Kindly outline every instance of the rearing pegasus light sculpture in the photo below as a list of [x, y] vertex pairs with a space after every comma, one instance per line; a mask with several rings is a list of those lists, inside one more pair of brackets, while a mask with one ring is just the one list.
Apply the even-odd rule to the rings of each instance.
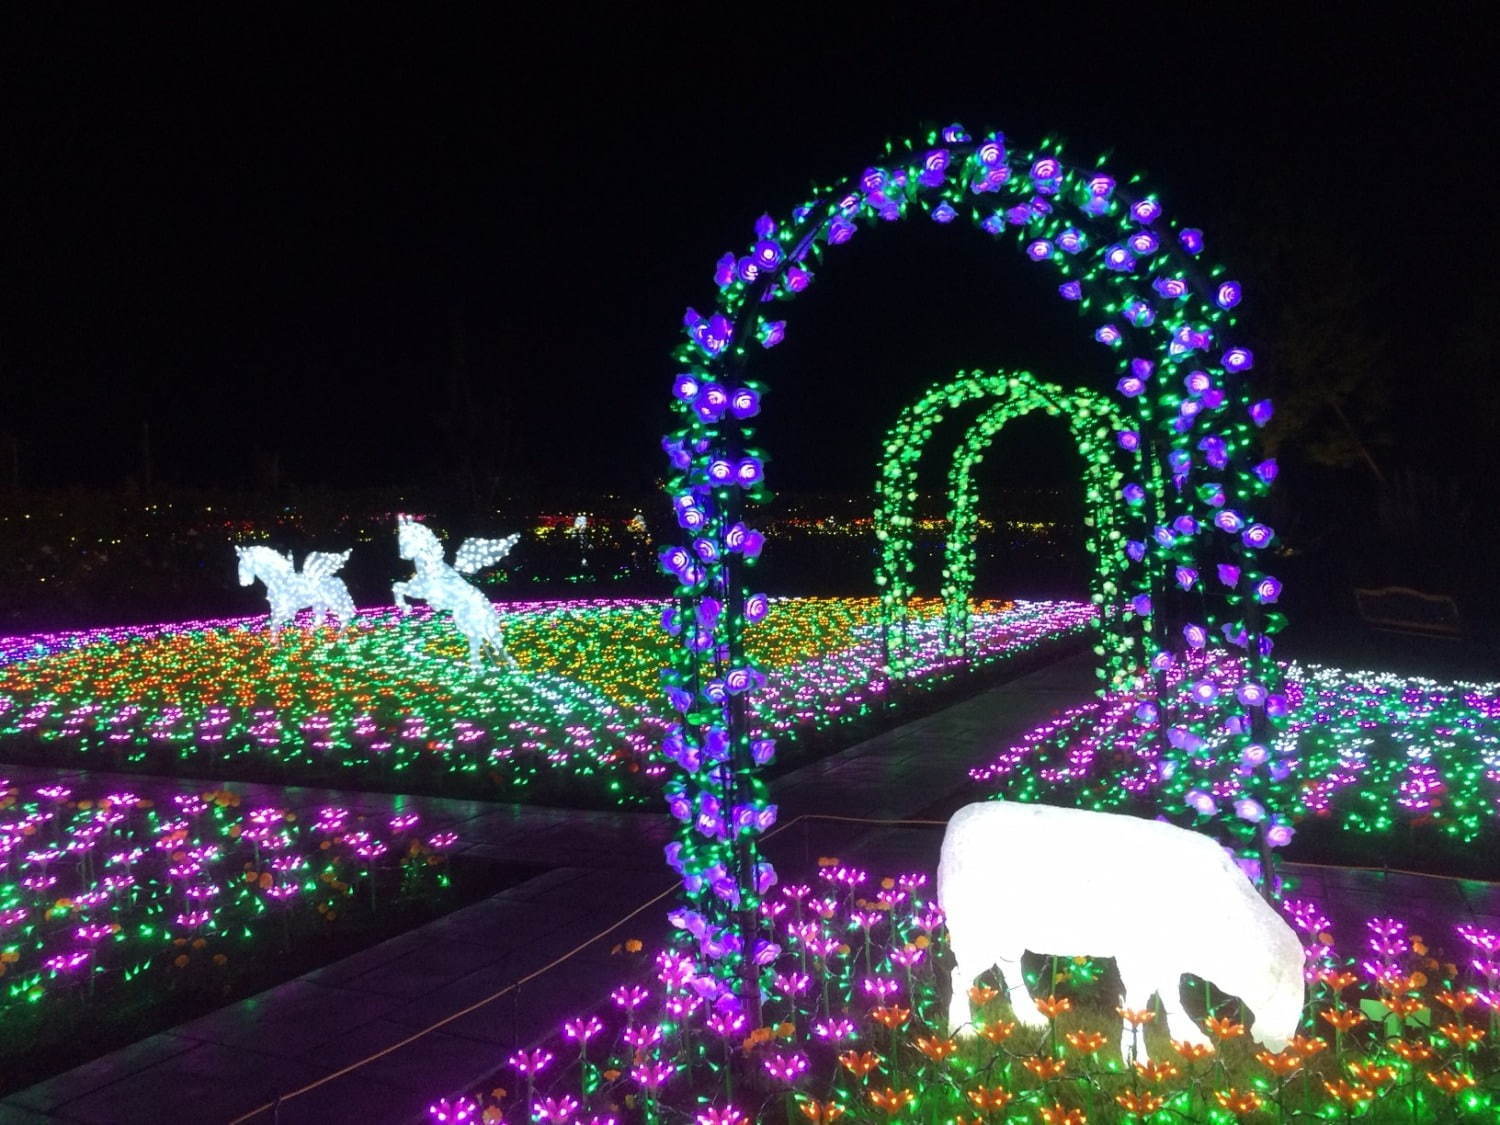
[[269, 632], [273, 639], [282, 625], [290, 624], [301, 609], [312, 608], [315, 624], [320, 614], [329, 625], [336, 620], [341, 628], [347, 627], [356, 615], [354, 603], [344, 582], [337, 575], [353, 552], [312, 552], [306, 557], [301, 573], [297, 572], [292, 555], [279, 553], [262, 544], [246, 547], [236, 546], [239, 584], [249, 587], [257, 578], [265, 584], [270, 605]]
[[461, 576], [474, 574], [504, 558], [519, 540], [518, 533], [497, 540], [470, 538], [459, 547], [451, 567], [444, 560], [444, 548], [434, 533], [412, 517], [402, 514], [398, 518], [398, 546], [400, 557], [414, 563], [415, 573], [411, 580], [392, 584], [396, 607], [404, 613], [408, 608], [407, 597], [423, 599], [435, 610], [450, 612], [456, 626], [468, 640], [470, 665], [477, 669], [481, 662], [481, 650], [486, 643], [508, 667], [515, 667], [515, 662], [505, 648], [499, 616], [489, 599]]

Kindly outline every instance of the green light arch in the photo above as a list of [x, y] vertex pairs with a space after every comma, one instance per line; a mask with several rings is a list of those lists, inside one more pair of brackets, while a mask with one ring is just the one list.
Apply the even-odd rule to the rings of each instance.
[[1124, 475], [1112, 436], [1125, 424], [1104, 396], [1084, 389], [1069, 391], [1024, 371], [989, 373], [974, 369], [932, 386], [904, 409], [886, 436], [877, 488], [875, 531], [881, 549], [875, 580], [880, 590], [888, 676], [902, 677], [913, 662], [909, 607], [915, 592], [913, 583], [918, 469], [936, 428], [948, 413], [975, 403], [989, 403], [980, 416], [968, 426], [948, 472], [950, 506], [943, 567], [944, 635], [948, 652], [961, 655], [966, 645], [974, 580], [978, 487], [974, 469], [1006, 423], [1036, 411], [1064, 418], [1083, 461], [1088, 550], [1093, 558], [1091, 597], [1104, 623], [1095, 653], [1117, 657], [1099, 663], [1100, 678], [1143, 657], [1140, 632], [1112, 627], [1122, 619], [1116, 609], [1123, 593], [1119, 547], [1127, 515], [1117, 509]]

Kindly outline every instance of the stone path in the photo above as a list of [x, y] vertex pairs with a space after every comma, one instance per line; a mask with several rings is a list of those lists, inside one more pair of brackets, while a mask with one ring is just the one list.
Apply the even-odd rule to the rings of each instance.
[[[453, 826], [470, 855], [549, 866], [547, 873], [333, 965], [102, 1058], [0, 1101], [0, 1123], [43, 1121], [114, 1123], [181, 1121], [326, 1122], [405, 1122], [419, 1120], [431, 1100], [483, 1084], [500, 1071], [510, 1051], [553, 1032], [562, 1018], [589, 1011], [632, 966], [611, 948], [631, 936], [655, 945], [665, 936], [664, 905], [674, 884], [660, 857], [672, 829], [665, 814], [579, 812], [322, 790], [272, 790], [283, 805], [343, 803], [371, 809], [418, 808], [430, 823]], [[781, 809], [781, 829], [767, 844], [768, 855], [788, 875], [808, 871], [821, 855], [842, 855], [877, 873], [935, 869], [943, 818], [972, 796], [966, 773], [1052, 711], [1083, 697], [1094, 687], [1091, 662], [1083, 655], [1059, 662], [777, 779], [771, 789]], [[1500, 926], [1500, 894], [1490, 885], [1374, 872], [1301, 868], [1305, 894], [1338, 906], [1328, 912], [1344, 927], [1398, 903], [1400, 914], [1440, 925], [1469, 919]], [[932, 824], [885, 827], [812, 817], [831, 815], [849, 818], [927, 820]], [[338, 1073], [383, 1051], [375, 1061]]]

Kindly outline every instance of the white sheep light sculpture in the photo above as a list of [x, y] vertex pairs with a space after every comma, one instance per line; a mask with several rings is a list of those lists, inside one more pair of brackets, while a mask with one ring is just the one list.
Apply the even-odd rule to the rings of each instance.
[[503, 559], [520, 539], [518, 533], [496, 540], [470, 538], [459, 547], [452, 567], [444, 561], [444, 548], [434, 533], [412, 517], [398, 514], [398, 548], [401, 558], [414, 562], [415, 574], [411, 580], [392, 584], [396, 607], [403, 612], [409, 608], [407, 598], [424, 599], [435, 611], [449, 611], [456, 626], [468, 641], [470, 666], [477, 670], [481, 664], [481, 652], [487, 644], [507, 667], [515, 668], [515, 661], [505, 649], [500, 621], [494, 606], [484, 594], [466, 580], [462, 575], [473, 574]]
[[280, 627], [291, 623], [302, 609], [311, 608], [315, 621], [321, 615], [329, 625], [336, 621], [340, 628], [347, 627], [356, 615], [355, 605], [344, 582], [337, 575], [353, 552], [314, 552], [307, 555], [301, 573], [297, 571], [291, 553], [281, 554], [266, 546], [254, 545], [249, 547], [235, 546], [240, 586], [250, 586], [258, 579], [265, 584], [270, 605], [269, 633], [274, 639]]
[[[1281, 1052], [1295, 1034], [1304, 1008], [1304, 950], [1292, 928], [1265, 902], [1223, 848], [1207, 836], [1164, 823], [1130, 816], [1003, 801], [987, 801], [964, 806], [949, 821], [942, 846], [937, 889], [955, 959], [949, 1017], [950, 1033], [973, 1034], [968, 994], [975, 977], [997, 967], [1017, 1018], [1027, 1026], [1044, 1027], [1047, 1021], [1027, 991], [1020, 965], [1023, 952], [1068, 957], [1114, 958], [1124, 987], [1124, 1008], [1143, 1012], [1159, 994], [1167, 1033], [1178, 1040], [1205, 1044], [1209, 1040], [1181, 1008], [1181, 976], [1188, 972], [1241, 999], [1255, 1015], [1251, 1035], [1272, 1051]], [[1121, 1035], [1122, 1056], [1129, 1060], [1135, 1030], [1127, 1023]], [[1142, 1037], [1137, 1058], [1147, 1058]]]

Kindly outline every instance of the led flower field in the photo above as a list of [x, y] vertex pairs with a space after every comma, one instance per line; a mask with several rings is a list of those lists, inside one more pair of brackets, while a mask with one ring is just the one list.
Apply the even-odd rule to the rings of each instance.
[[194, 990], [220, 1000], [244, 964], [286, 953], [294, 944], [396, 904], [427, 899], [448, 885], [446, 854], [457, 841], [453, 832], [424, 832], [417, 814], [367, 818], [336, 807], [322, 808], [312, 820], [272, 806], [242, 807], [240, 798], [227, 788], [203, 793], [179, 789], [156, 802], [129, 791], [50, 785], [24, 792], [0, 778], [0, 1023], [6, 1028], [5, 1053], [37, 1040], [39, 1027], [66, 1038], [71, 1020], [109, 1021], [111, 1010], [139, 1010], [171, 993]]
[[1500, 827], [1500, 683], [1440, 683], [1425, 679], [1290, 663], [1284, 666], [1284, 694], [1268, 698], [1265, 705], [1283, 717], [1282, 726], [1264, 743], [1250, 743], [1238, 757], [1223, 751], [1249, 689], [1238, 659], [1199, 659], [1183, 662], [1167, 679], [1182, 718], [1161, 743], [1149, 736], [1153, 704], [1138, 696], [1118, 694], [1071, 708], [971, 775], [999, 796], [1104, 809], [1132, 809], [1220, 832], [1242, 848], [1264, 821], [1273, 847], [1290, 843], [1295, 823], [1316, 817], [1357, 833], [1383, 833], [1399, 823], [1426, 826], [1461, 844]]
[[[10, 638], [0, 642], [0, 753], [35, 760], [215, 776], [266, 775], [289, 780], [331, 780], [498, 795], [571, 794], [619, 802], [640, 801], [657, 792], [666, 769], [657, 747], [672, 725], [659, 689], [670, 641], [659, 630], [665, 602], [612, 600], [509, 604], [503, 613], [507, 642], [520, 670], [474, 676], [466, 665], [464, 641], [428, 612], [363, 611], [351, 630], [291, 629], [275, 640], [253, 618]], [[790, 599], [774, 602], [756, 644], [769, 684], [756, 698], [755, 728], [760, 738], [791, 736], [853, 717], [884, 699], [876, 599]], [[1094, 615], [1084, 603], [980, 603], [968, 663], [945, 654], [937, 629], [941, 604], [931, 599], [916, 605], [917, 683], [1011, 656], [1047, 640], [1085, 630]]]
[[[1198, 987], [1189, 995], [1209, 1042], [1167, 1041], [1151, 1011], [1121, 1012], [1112, 975], [1091, 959], [1039, 961], [1028, 985], [1049, 1023], [1044, 1031], [1019, 1027], [1002, 992], [982, 982], [969, 991], [974, 1020], [966, 1033], [948, 1034], [946, 930], [922, 874], [876, 880], [861, 871], [826, 860], [817, 886], [786, 886], [769, 895], [761, 908], [774, 936], [772, 985], [758, 1014], [713, 977], [694, 974], [692, 961], [670, 950], [657, 955], [651, 976], [615, 988], [609, 1010], [569, 1019], [550, 1043], [511, 1054], [501, 1091], [440, 1100], [429, 1110], [432, 1122], [691, 1122], [697, 1125], [762, 1122], [1021, 1122], [1053, 1125], [1154, 1120], [1179, 1121], [1289, 1120], [1295, 1115], [1343, 1120], [1355, 1112], [1375, 1121], [1487, 1120], [1500, 1092], [1500, 934], [1471, 926], [1424, 938], [1396, 919], [1372, 918], [1347, 954], [1337, 948], [1330, 922], [1313, 902], [1289, 902], [1283, 910], [1307, 943], [1309, 990], [1300, 1031], [1288, 1049], [1276, 1055], [1253, 1045], [1239, 1001]], [[1131, 1058], [1119, 1057], [1121, 1020], [1134, 1029]]]

